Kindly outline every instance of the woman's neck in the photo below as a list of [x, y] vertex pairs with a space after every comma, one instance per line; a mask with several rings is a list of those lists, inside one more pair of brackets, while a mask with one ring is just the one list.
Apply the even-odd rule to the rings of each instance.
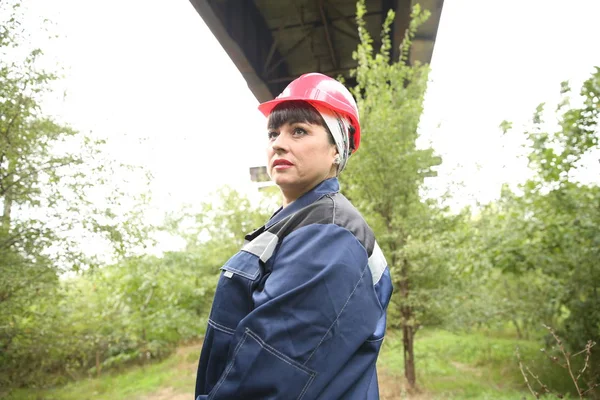
[[331, 176], [328, 176], [324, 179], [317, 183], [307, 188], [292, 190], [294, 189], [288, 188], [287, 190], [280, 186], [281, 191], [283, 200], [282, 207], [285, 208], [290, 205], [299, 198], [313, 189], [323, 182], [328, 179], [334, 178], [335, 175]]

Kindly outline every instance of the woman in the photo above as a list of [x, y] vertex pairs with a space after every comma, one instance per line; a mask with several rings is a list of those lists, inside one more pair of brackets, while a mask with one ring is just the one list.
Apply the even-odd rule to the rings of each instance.
[[246, 236], [246, 245], [223, 266], [208, 324], [197, 375], [196, 400], [209, 399], [379, 399], [375, 364], [385, 331], [385, 311], [392, 292], [391, 280], [384, 256], [376, 242], [372, 231], [358, 212], [340, 192], [337, 176], [344, 168], [351, 153], [359, 149], [360, 127], [356, 103], [347, 89], [339, 82], [322, 74], [312, 73], [297, 78], [274, 100], [261, 104], [258, 109], [268, 118], [268, 170], [272, 179], [281, 189], [283, 205], [264, 226]]

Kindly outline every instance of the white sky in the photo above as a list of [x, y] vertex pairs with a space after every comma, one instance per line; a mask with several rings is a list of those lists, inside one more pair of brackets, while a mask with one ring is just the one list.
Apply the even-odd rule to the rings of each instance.
[[[27, 23], [36, 24], [35, 15], [51, 19], [60, 38], [42, 45], [49, 59], [65, 67], [66, 78], [60, 85], [67, 93], [66, 99], [49, 103], [48, 110], [81, 131], [93, 131], [110, 138], [115, 155], [125, 161], [144, 164], [156, 176], [151, 191], [158, 207], [170, 211], [185, 203], [196, 203], [219, 185], [231, 184], [239, 188], [248, 186], [248, 167], [264, 163], [264, 119], [256, 109], [257, 103], [240, 74], [188, 0], [106, 0], [99, 2], [76, 0], [24, 0], [32, 17]], [[514, 121], [516, 128], [531, 116], [537, 104], [543, 101], [556, 101], [560, 81], [570, 79], [575, 89], [591, 73], [593, 65], [600, 65], [600, 0], [445, 0], [432, 63], [432, 81], [428, 90], [422, 133], [445, 159], [438, 188], [451, 182], [464, 181], [464, 188], [455, 190], [461, 204], [490, 200], [498, 196], [501, 182], [517, 182], [525, 176], [524, 164], [515, 161], [520, 139], [518, 132], [502, 140], [498, 126], [503, 119]]]
[[[559, 98], [560, 81], [569, 80], [574, 93], [578, 93], [581, 83], [590, 76], [594, 66], [600, 66], [600, 0], [573, 0], [566, 2], [555, 0], [445, 0], [432, 61], [431, 83], [428, 88], [422, 125], [422, 133], [432, 139], [433, 146], [442, 154], [444, 160], [440, 183], [454, 181], [464, 181], [464, 189], [460, 189], [458, 203], [467, 204], [474, 199], [485, 202], [498, 197], [502, 182], [514, 183], [523, 181], [528, 172], [524, 160], [516, 161], [515, 156], [524, 151], [520, 147], [523, 137], [523, 124], [530, 120], [537, 105], [542, 102], [548, 102], [548, 110], [552, 111]], [[515, 131], [503, 138], [498, 126], [503, 119], [514, 122]], [[584, 179], [596, 181], [600, 173], [597, 160], [593, 160]]]

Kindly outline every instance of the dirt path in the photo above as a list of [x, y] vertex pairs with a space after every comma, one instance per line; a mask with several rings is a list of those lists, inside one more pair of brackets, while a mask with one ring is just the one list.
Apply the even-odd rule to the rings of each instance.
[[193, 393], [187, 393], [177, 392], [171, 387], [166, 387], [168, 388], [163, 388], [157, 392], [151, 394], [145, 397], [140, 398], [140, 400], [189, 400], [193, 397]]
[[[176, 367], [178, 374], [181, 374], [189, 376], [190, 385], [193, 385], [197, 368], [197, 358], [200, 353], [202, 345], [201, 343], [194, 343], [189, 345], [179, 347], [175, 355], [180, 361]], [[193, 386], [188, 390], [183, 391], [172, 387], [164, 387], [157, 391], [148, 395], [139, 397], [135, 400], [191, 400], [193, 397]]]

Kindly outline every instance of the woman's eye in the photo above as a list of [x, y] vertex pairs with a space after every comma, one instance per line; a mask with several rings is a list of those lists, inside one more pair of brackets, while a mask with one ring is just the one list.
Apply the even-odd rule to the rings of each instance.
[[305, 129], [299, 128], [295, 128], [293, 133], [295, 137], [296, 136], [301, 136], [306, 134], [307, 133]]
[[273, 131], [269, 131], [271, 132], [268, 132], [268, 139], [273, 140], [271, 139], [275, 139], [278, 135], [278, 132]]

